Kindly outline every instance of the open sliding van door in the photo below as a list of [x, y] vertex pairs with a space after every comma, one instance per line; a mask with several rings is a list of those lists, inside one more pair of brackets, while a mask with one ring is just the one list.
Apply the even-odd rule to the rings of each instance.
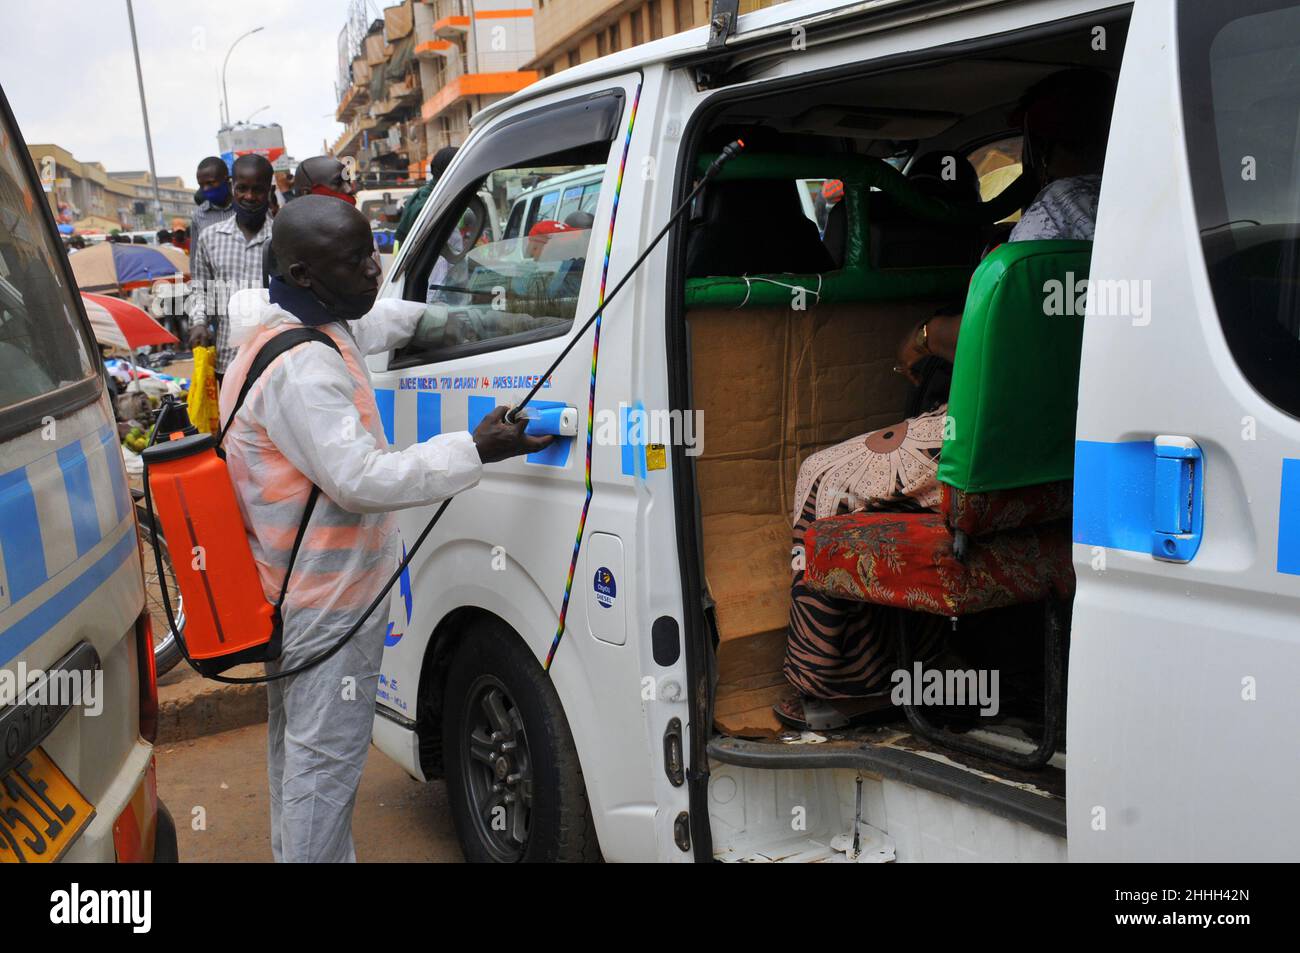
[[1295, 746], [1300, 715], [1300, 280], [1300, 1], [1244, 0], [1224, 5], [1153, 0], [1134, 7], [1111, 132], [1094, 253], [1083, 351], [1077, 436], [1074, 535], [1078, 591], [1073, 614], [1068, 713], [1068, 829], [1070, 859], [1128, 861], [1280, 860], [1300, 857], [1300, 828], [1293, 822], [1300, 772]]

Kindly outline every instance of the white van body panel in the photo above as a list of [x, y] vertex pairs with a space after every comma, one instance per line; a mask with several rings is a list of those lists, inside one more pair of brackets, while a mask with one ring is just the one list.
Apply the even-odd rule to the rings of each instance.
[[[1300, 827], [1262, 821], [1292, 816], [1300, 763], [1289, 755], [1300, 720], [1300, 632], [1296, 625], [1300, 596], [1294, 577], [1277, 571], [1281, 460], [1300, 456], [1300, 423], [1262, 399], [1239, 369], [1224, 339], [1202, 252], [1182, 124], [1175, 1], [1157, 0], [1136, 5], [1114, 113], [1091, 278], [1150, 281], [1149, 317], [1089, 316], [1084, 337], [1077, 435], [1080, 441], [1119, 443], [1169, 434], [1193, 438], [1205, 455], [1204, 535], [1193, 561], [1181, 565], [1123, 549], [1075, 544], [1076, 593], [1070, 662], [1067, 801], [1071, 860], [1152, 861], [1293, 860], [1300, 852]], [[1257, 684], [1257, 699], [1249, 700], [1247, 680]], [[1256, 439], [1245, 436], [1253, 419]]]

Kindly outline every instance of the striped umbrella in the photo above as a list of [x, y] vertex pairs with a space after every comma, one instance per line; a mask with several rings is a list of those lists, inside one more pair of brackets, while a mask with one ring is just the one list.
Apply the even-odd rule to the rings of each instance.
[[82, 292], [82, 298], [97, 341], [102, 345], [113, 346], [132, 351], [147, 345], [179, 343], [178, 339], [141, 308], [125, 300], [98, 294]]

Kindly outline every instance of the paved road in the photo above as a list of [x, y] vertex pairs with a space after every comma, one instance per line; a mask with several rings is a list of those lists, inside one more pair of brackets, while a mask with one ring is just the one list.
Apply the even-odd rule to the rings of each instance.
[[[261, 724], [157, 748], [159, 794], [177, 822], [180, 857], [183, 862], [271, 861], [266, 771], [266, 726]], [[354, 838], [359, 862], [462, 862], [448, 808], [445, 787], [441, 781], [422, 784], [410, 778], [388, 758], [372, 747], [366, 764], [354, 817]], [[194, 830], [195, 806], [204, 808], [207, 829]]]

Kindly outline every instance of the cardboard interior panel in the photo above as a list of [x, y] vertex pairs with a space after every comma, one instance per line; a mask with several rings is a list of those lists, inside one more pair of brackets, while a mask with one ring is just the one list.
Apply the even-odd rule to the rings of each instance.
[[909, 327], [935, 311], [938, 301], [832, 303], [800, 311], [781, 308], [690, 311], [693, 370], [693, 406], [704, 414], [705, 440], [696, 464], [706, 581], [715, 603], [720, 638], [715, 718], [719, 730], [741, 736], [766, 736], [782, 730], [770, 707], [789, 692], [782, 673], [789, 605], [792, 497], [800, 464], [815, 451], [902, 419], [909, 389], [906, 380], [893, 371], [899, 343]]

